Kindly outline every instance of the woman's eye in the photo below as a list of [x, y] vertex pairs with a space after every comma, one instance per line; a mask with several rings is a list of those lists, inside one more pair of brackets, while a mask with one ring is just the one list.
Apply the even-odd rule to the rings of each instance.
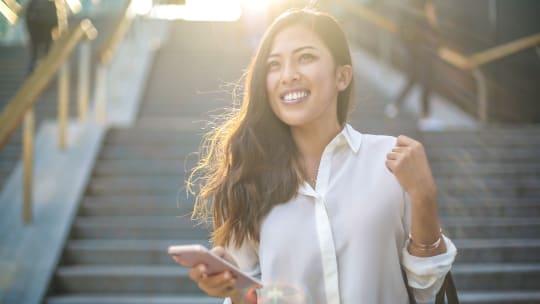
[[309, 53], [305, 53], [301, 55], [300, 56], [299, 58], [300, 62], [304, 62], [304, 63], [313, 61], [316, 57], [313, 55]]
[[279, 62], [275, 61], [272, 61], [267, 63], [267, 69], [270, 70], [274, 70], [278, 68], [279, 68]]

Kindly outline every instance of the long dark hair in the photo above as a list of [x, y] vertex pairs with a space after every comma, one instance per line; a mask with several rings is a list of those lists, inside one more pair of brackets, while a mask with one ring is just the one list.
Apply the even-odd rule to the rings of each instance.
[[[332, 16], [309, 9], [297, 9], [283, 13], [271, 25], [263, 36], [262, 40], [245, 76], [243, 100], [240, 108], [225, 118], [221, 124], [206, 135], [201, 160], [193, 170], [187, 184], [188, 189], [197, 196], [192, 217], [207, 221], [211, 216], [213, 225], [212, 242], [217, 245], [228, 245], [232, 240], [238, 247], [246, 238], [258, 242], [261, 221], [271, 210], [274, 206], [287, 202], [297, 193], [299, 185], [303, 180], [297, 161], [296, 147], [291, 136], [289, 126], [283, 123], [274, 113], [269, 104], [266, 87], [267, 67], [266, 63], [274, 38], [278, 32], [292, 25], [303, 25], [315, 33], [330, 51], [337, 66], [353, 64], [345, 35], [338, 23]], [[350, 98], [352, 89], [353, 80], [347, 89], [338, 93], [338, 122], [344, 127], [350, 107]]]

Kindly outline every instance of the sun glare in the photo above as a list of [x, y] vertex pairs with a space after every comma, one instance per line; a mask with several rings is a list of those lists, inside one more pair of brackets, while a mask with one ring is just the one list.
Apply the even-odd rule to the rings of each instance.
[[186, 0], [185, 5], [156, 5], [150, 13], [150, 17], [169, 20], [178, 19], [182, 19], [192, 21], [236, 21], [241, 17], [242, 11], [240, 0]]
[[244, 9], [256, 12], [261, 13], [267, 10], [269, 5], [270, 0], [242, 0], [243, 7]]

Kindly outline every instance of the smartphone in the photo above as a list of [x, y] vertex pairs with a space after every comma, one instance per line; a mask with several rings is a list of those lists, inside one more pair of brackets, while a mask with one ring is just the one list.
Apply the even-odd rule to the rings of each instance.
[[176, 257], [181, 260], [183, 265], [187, 267], [192, 267], [199, 264], [206, 264], [209, 274], [214, 274], [222, 272], [226, 270], [230, 271], [233, 276], [236, 280], [235, 287], [240, 289], [249, 288], [257, 288], [262, 287], [262, 284], [255, 278], [245, 273], [229, 262], [215, 254], [205, 247], [201, 245], [181, 245], [177, 246], [170, 246], [168, 249], [168, 254]]

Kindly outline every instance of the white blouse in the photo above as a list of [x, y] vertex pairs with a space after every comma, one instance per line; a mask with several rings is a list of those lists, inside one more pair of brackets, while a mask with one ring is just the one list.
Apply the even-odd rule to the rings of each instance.
[[453, 262], [457, 251], [453, 243], [444, 236], [447, 252], [436, 256], [423, 258], [410, 255], [407, 249], [407, 238], [411, 220], [411, 209], [408, 196], [385, 165], [386, 155], [394, 146], [397, 139], [393, 137], [362, 134], [347, 125], [325, 148], [321, 159], [315, 190], [307, 182], [301, 186], [297, 195], [286, 203], [274, 207], [262, 222], [260, 233], [260, 245], [246, 240], [239, 249], [231, 245], [226, 249], [235, 259], [241, 269], [261, 280], [265, 287], [257, 292], [259, 297], [277, 297], [288, 292], [284, 286], [300, 290], [304, 293], [307, 303], [320, 304], [387, 303], [391, 304], [408, 303], [407, 291], [402, 276], [401, 266], [405, 271], [418, 303], [432, 303], [434, 298]]

